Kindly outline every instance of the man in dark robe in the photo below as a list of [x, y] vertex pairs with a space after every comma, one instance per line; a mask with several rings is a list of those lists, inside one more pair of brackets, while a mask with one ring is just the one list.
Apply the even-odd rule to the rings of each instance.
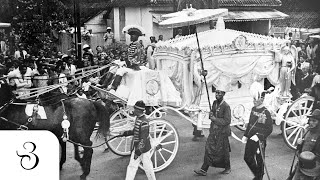
[[231, 150], [229, 142], [229, 137], [231, 134], [230, 124], [231, 122], [231, 110], [229, 105], [225, 102], [223, 98], [226, 92], [225, 87], [218, 87], [215, 92], [216, 99], [213, 103], [211, 111], [209, 115], [211, 122], [209, 133], [205, 147], [205, 152], [204, 161], [202, 167], [198, 170], [194, 170], [195, 173], [200, 176], [206, 176], [207, 171], [210, 166], [220, 168], [224, 168], [224, 171], [221, 172], [221, 174], [228, 174], [231, 172], [230, 159], [230, 152]]

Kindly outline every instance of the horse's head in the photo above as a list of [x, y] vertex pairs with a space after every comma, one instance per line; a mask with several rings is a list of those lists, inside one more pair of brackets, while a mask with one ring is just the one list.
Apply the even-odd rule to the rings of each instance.
[[13, 97], [12, 90], [11, 88], [5, 79], [0, 79], [0, 107], [11, 100]]

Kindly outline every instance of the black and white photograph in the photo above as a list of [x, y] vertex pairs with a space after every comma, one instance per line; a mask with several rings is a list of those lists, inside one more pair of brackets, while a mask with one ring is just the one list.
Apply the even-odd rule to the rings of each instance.
[[0, 0], [0, 141], [1, 145], [0, 158], [1, 179], [26, 180], [203, 180], [209, 179], [222, 180], [320, 180], [320, 2], [316, 0]]

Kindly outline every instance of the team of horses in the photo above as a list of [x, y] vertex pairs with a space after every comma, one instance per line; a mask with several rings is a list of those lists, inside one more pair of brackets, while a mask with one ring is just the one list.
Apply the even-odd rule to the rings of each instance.
[[30, 118], [25, 112], [26, 105], [31, 103], [25, 101], [17, 100], [14, 95], [10, 86], [4, 80], [0, 80], [0, 130], [15, 130], [23, 128], [33, 130], [47, 130], [52, 132], [58, 138], [61, 148], [60, 170], [61, 169], [66, 160], [66, 144], [61, 137], [65, 134], [61, 124], [64, 115], [66, 115], [70, 123], [69, 132], [69, 139], [84, 146], [83, 156], [81, 157], [79, 153], [79, 148], [78, 144], [74, 144], [74, 158], [80, 163], [83, 173], [79, 178], [83, 180], [89, 175], [90, 171], [93, 149], [89, 146], [92, 146], [91, 136], [97, 123], [99, 123], [97, 135], [103, 138], [107, 135], [110, 125], [110, 115], [113, 110], [109, 106], [99, 102], [81, 98], [67, 96], [59, 91], [51, 91], [40, 96], [36, 102], [30, 102], [32, 103], [36, 103], [44, 107], [46, 113], [47, 119], [32, 118], [33, 120], [29, 122]]

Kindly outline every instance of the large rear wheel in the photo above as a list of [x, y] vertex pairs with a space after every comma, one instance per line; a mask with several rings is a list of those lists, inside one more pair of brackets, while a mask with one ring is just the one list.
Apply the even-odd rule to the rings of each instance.
[[307, 115], [310, 115], [313, 106], [314, 100], [314, 98], [310, 96], [306, 96], [308, 97], [302, 97], [293, 102], [289, 107], [285, 115], [284, 121], [282, 122], [281, 126], [283, 137], [285, 142], [290, 148], [295, 149], [296, 149], [297, 144], [297, 140], [302, 137], [305, 132], [307, 127], [308, 127], [308, 119]]
[[[174, 159], [178, 151], [179, 147], [179, 135], [174, 125], [169, 122], [165, 120], [159, 119], [154, 120], [150, 121], [150, 131], [151, 151], [151, 155], [152, 153], [151, 159], [153, 163], [154, 171], [158, 172], [164, 169], [170, 165]], [[140, 163], [140, 168], [143, 168], [141, 164]], [[159, 149], [156, 148], [158, 147]]]

